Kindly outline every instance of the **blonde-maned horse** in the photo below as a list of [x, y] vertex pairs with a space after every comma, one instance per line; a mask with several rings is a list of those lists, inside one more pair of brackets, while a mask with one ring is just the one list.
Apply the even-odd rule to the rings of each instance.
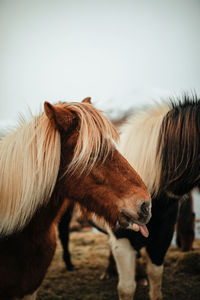
[[149, 296], [151, 300], [162, 300], [162, 279], [164, 258], [172, 239], [178, 211], [178, 205], [183, 195], [187, 194], [195, 187], [200, 185], [200, 99], [195, 95], [192, 96], [184, 95], [182, 99], [174, 99], [144, 111], [142, 111], [131, 116], [121, 129], [120, 151], [141, 176], [148, 188], [152, 197], [152, 217], [150, 221], [147, 225], [149, 232], [149, 237], [145, 238], [139, 233], [124, 229], [120, 229], [115, 232], [109, 231], [111, 247], [116, 263], [119, 276], [118, 288], [119, 300], [132, 300], [136, 287], [135, 275], [136, 261], [136, 253], [143, 247], [145, 247], [147, 256], [147, 272], [149, 284]]
[[[136, 256], [138, 256], [141, 248], [145, 247], [147, 258], [147, 272], [149, 283], [149, 295], [151, 300], [158, 300], [162, 299], [162, 284], [163, 264], [166, 253], [170, 245], [173, 236], [175, 224], [177, 220], [178, 207], [181, 203], [182, 199], [195, 187], [200, 188], [200, 99], [195, 95], [191, 96], [186, 95], [181, 99], [175, 99], [133, 114], [121, 128], [120, 151], [141, 176], [148, 188], [152, 196], [152, 217], [147, 226], [150, 235], [147, 238], [141, 235], [141, 232], [135, 232], [128, 229], [119, 229], [114, 232], [110, 229], [102, 226], [99, 220], [93, 220], [97, 226], [109, 233], [110, 242], [112, 251], [117, 267], [119, 277], [118, 288], [119, 300], [132, 300], [136, 289]], [[190, 248], [194, 237], [193, 235], [194, 217], [190, 203], [186, 210], [179, 233], [185, 236], [189, 234], [189, 246]], [[61, 241], [68, 229], [63, 226], [63, 218], [59, 225]], [[71, 267], [67, 248], [65, 243], [64, 257], [68, 268]], [[181, 240], [181, 246], [186, 247]], [[113, 271], [110, 265], [108, 271]]]
[[[115, 142], [118, 138], [117, 131], [107, 119], [90, 103], [90, 99], [86, 98], [82, 103], [75, 102], [69, 103], [59, 103], [55, 105], [45, 102], [44, 107], [44, 112], [28, 121], [23, 120], [18, 128], [0, 140], [0, 275], [0, 299], [4, 300], [19, 299], [35, 299], [37, 290], [41, 284], [55, 251], [56, 244], [55, 227], [62, 209], [70, 203], [79, 204], [85, 214], [94, 213], [110, 224], [111, 228], [132, 226], [133, 222], [139, 222], [144, 228], [151, 214], [150, 208], [151, 202], [147, 188], [139, 176], [135, 171], [116, 149]], [[146, 215], [141, 214], [145, 207]]]

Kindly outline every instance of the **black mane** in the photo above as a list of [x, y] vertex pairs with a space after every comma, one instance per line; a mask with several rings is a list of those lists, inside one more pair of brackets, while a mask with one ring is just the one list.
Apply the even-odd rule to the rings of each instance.
[[192, 92], [191, 94], [185, 93], [183, 93], [182, 97], [173, 98], [169, 98], [170, 105], [172, 109], [176, 110], [183, 109], [187, 109], [187, 108], [192, 106], [193, 107], [195, 106], [200, 107], [200, 99], [197, 95], [196, 92]]
[[188, 192], [190, 190], [195, 186], [199, 184], [200, 178], [200, 161], [199, 157], [200, 149], [200, 100], [196, 94], [189, 95], [185, 93], [182, 98], [172, 99], [170, 100], [172, 108], [166, 115], [163, 120], [160, 132], [160, 136], [158, 145], [162, 145], [161, 156], [162, 164], [161, 185], [161, 189], [163, 188], [176, 194], [181, 195]]

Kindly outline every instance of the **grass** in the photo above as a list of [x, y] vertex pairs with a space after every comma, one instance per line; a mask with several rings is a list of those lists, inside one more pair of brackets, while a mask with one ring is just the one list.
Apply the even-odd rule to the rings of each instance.
[[[70, 272], [66, 270], [62, 257], [62, 250], [59, 242], [54, 259], [39, 290], [37, 300], [117, 300], [117, 276], [109, 279], [99, 280], [108, 263], [109, 249], [106, 235], [89, 232], [73, 232], [70, 236], [70, 250], [72, 254], [72, 260], [76, 268], [76, 270]], [[171, 246], [166, 256], [163, 280], [163, 292], [164, 300], [196, 300], [200, 299], [200, 240], [196, 240], [194, 246], [194, 251], [182, 253], [176, 247]], [[134, 300], [148, 300], [148, 287], [139, 286], [137, 288]]]

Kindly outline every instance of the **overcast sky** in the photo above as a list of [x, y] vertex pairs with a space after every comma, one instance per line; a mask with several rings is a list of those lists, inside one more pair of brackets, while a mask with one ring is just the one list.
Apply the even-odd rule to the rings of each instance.
[[118, 111], [121, 107], [124, 111], [131, 106], [133, 107], [151, 103], [153, 98], [159, 99], [186, 91], [195, 90], [200, 94], [200, 0], [194, 0], [145, 0], [102, 0], [98, 1], [92, 0], [16, 0], [0, 0], [0, 125], [9, 124], [15, 121], [18, 112], [25, 112], [28, 105], [35, 113], [45, 100], [52, 102], [63, 100], [69, 101], [80, 100], [87, 96], [91, 96], [100, 109]]

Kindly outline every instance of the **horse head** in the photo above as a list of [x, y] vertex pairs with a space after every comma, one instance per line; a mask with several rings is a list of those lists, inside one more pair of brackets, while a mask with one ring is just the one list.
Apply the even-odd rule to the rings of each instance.
[[95, 108], [91, 103], [90, 98], [85, 98], [82, 103], [60, 103], [53, 105], [47, 102], [44, 103], [45, 112], [51, 123], [59, 132], [61, 137], [61, 158], [57, 187], [60, 197], [69, 199], [75, 203], [79, 204], [87, 213], [94, 213], [99, 217], [103, 217], [106, 222], [115, 227], [118, 224], [123, 227], [132, 226], [134, 222], [139, 226], [137, 230], [141, 229], [143, 225], [149, 221], [151, 214], [151, 200], [147, 188], [140, 177], [116, 148], [115, 143], [118, 138], [118, 134], [111, 122], [104, 117], [102, 113]]

